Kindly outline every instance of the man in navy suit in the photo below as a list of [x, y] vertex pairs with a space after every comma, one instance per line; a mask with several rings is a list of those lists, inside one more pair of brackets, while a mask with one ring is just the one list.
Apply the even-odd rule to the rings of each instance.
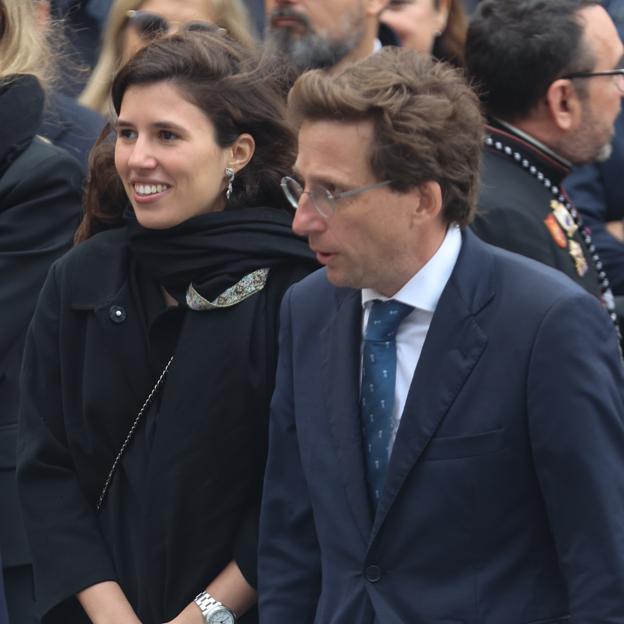
[[280, 357], [270, 425], [270, 444], [260, 526], [259, 575], [260, 622], [266, 624], [417, 624], [624, 623], [624, 380], [614, 327], [600, 303], [564, 275], [532, 260], [484, 244], [465, 228], [474, 210], [482, 125], [476, 99], [459, 74], [409, 50], [386, 49], [334, 76], [312, 71], [299, 79], [290, 95], [289, 110], [299, 129], [299, 152], [293, 177], [282, 182], [285, 193], [297, 208], [293, 229], [306, 237], [324, 268], [290, 288], [282, 304]]

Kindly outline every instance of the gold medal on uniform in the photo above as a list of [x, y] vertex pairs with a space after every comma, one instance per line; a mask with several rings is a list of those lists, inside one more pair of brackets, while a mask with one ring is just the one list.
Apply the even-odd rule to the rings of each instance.
[[575, 241], [571, 240], [569, 242], [569, 252], [575, 264], [576, 271], [580, 277], [584, 276], [588, 270], [588, 265], [583, 252], [581, 245]]
[[577, 226], [572, 216], [563, 203], [553, 199], [550, 204], [550, 207], [554, 215], [558, 222], [570, 238], [574, 235], [577, 230]]

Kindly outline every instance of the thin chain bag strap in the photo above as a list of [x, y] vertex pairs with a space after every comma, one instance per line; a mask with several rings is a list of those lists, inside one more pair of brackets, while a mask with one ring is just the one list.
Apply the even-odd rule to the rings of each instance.
[[120, 461], [130, 442], [145, 412], [162, 386], [167, 373], [174, 359], [172, 355], [161, 373], [154, 386], [145, 400], [133, 422], [123, 443], [113, 462], [99, 496], [96, 507], [96, 513], [99, 513], [108, 492], [113, 477], [116, 471]]

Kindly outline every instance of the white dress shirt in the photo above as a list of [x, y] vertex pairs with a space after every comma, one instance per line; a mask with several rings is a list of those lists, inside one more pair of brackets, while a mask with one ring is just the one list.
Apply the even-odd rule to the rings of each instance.
[[[460, 229], [453, 224], [449, 229], [440, 247], [432, 257], [392, 298], [415, 308], [404, 320], [399, 327], [396, 335], [397, 365], [395, 387], [395, 398], [392, 415], [393, 423], [391, 442], [388, 450], [390, 454], [400, 422], [409, 389], [435, 309], [456, 263], [462, 244]], [[362, 337], [365, 330], [373, 300], [385, 301], [389, 299], [372, 289], [364, 288], [361, 293], [363, 310], [362, 323]]]

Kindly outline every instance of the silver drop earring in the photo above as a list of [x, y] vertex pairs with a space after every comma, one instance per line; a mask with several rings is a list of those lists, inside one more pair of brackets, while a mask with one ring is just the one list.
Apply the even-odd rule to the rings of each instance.
[[225, 175], [228, 179], [228, 184], [226, 192], [226, 200], [230, 200], [232, 195], [233, 189], [233, 182], [235, 178], [235, 171], [229, 167], [225, 167]]

